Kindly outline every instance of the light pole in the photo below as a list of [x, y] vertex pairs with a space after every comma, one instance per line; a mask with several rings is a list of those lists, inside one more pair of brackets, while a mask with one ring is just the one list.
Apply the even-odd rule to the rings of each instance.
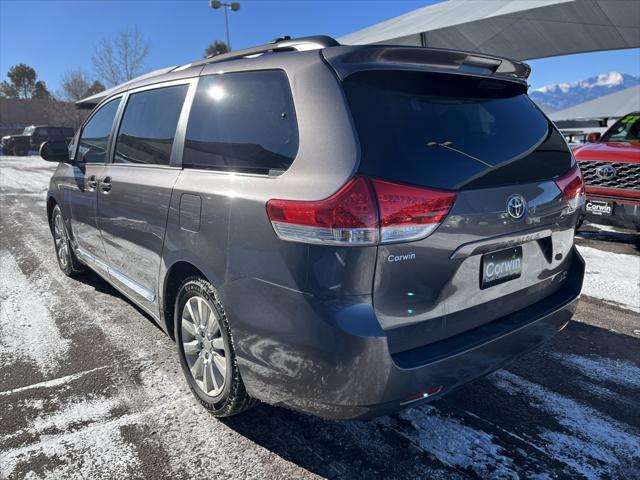
[[227, 3], [216, 0], [210, 0], [209, 4], [211, 9], [215, 9], [224, 8], [225, 20], [226, 31], [227, 45], [229, 51], [231, 51], [228, 18], [228, 14], [227, 10], [230, 8], [233, 11], [238, 11], [240, 8], [240, 3], [238, 2]]

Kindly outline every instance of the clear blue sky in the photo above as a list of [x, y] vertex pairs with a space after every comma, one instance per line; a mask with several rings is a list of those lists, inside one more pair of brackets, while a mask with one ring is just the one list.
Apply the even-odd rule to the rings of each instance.
[[[223, 12], [209, 9], [207, 0], [0, 0], [0, 74], [4, 80], [9, 67], [17, 63], [26, 63], [34, 67], [52, 91], [58, 90], [62, 73], [81, 67], [90, 72], [92, 68], [90, 58], [95, 44], [125, 28], [136, 26], [151, 42], [151, 53], [146, 63], [149, 70], [190, 61], [200, 57], [205, 47], [213, 40], [225, 38]], [[285, 34], [296, 36], [322, 33], [337, 37], [426, 5], [435, 1], [401, 0], [374, 1], [358, 0], [240, 0], [241, 10], [229, 14], [232, 47], [239, 48], [259, 44]], [[640, 76], [640, 49], [585, 54], [533, 61], [532, 86], [537, 87], [552, 83], [577, 80], [614, 70]]]

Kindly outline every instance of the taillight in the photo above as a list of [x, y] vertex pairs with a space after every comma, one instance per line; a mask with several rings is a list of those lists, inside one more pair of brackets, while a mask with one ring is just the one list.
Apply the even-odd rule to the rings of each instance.
[[555, 181], [569, 205], [569, 211], [572, 212], [584, 204], [585, 200], [585, 190], [584, 181], [581, 172], [577, 163], [576, 163], [573, 168], [563, 175], [555, 179]]
[[415, 187], [381, 180], [373, 179], [372, 182], [377, 196], [380, 218], [380, 243], [388, 243], [402, 241], [409, 241], [424, 238], [433, 232], [446, 216], [455, 198], [455, 193], [451, 192]]
[[356, 176], [335, 194], [325, 200], [315, 201], [271, 200], [267, 203], [267, 212], [276, 233], [282, 240], [335, 245], [375, 245], [379, 243], [388, 243], [418, 240], [426, 237], [433, 232], [446, 216], [455, 198], [455, 193], [411, 186], [375, 179], [370, 180], [362, 176]]
[[336, 193], [325, 200], [313, 201], [271, 200], [267, 203], [268, 215], [278, 236], [284, 240], [312, 243], [340, 245], [373, 245], [377, 243], [378, 237], [378, 216], [373, 193], [366, 178], [358, 176], [354, 178]]

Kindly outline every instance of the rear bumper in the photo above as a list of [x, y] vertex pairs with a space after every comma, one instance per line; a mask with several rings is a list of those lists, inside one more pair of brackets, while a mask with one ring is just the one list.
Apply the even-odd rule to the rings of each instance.
[[[287, 328], [279, 329], [283, 318], [275, 319], [269, 328], [256, 335], [255, 324], [250, 328], [242, 322], [235, 326], [236, 318], [243, 318], [245, 305], [234, 308], [229, 312], [233, 330], [240, 332], [236, 347], [241, 374], [250, 394], [268, 403], [285, 405], [298, 410], [328, 418], [340, 419], [373, 417], [432, 400], [476, 378], [496, 370], [546, 341], [567, 325], [574, 312], [584, 273], [584, 262], [574, 247], [572, 265], [565, 284], [560, 290], [527, 308], [462, 334], [422, 347], [391, 355], [388, 348], [386, 336], [377, 323], [370, 299], [357, 297], [347, 300], [319, 301], [298, 292], [294, 295], [285, 291], [271, 292], [271, 299], [288, 312]], [[435, 395], [415, 397], [440, 386], [441, 390]], [[262, 325], [268, 325], [270, 313], [263, 310]]]
[[592, 195], [587, 195], [587, 203], [589, 200], [613, 202], [613, 210], [611, 215], [601, 215], [585, 212], [585, 217], [589, 222], [597, 224], [609, 225], [623, 228], [634, 229], [640, 229], [640, 201], [634, 200], [623, 200], [623, 199]]

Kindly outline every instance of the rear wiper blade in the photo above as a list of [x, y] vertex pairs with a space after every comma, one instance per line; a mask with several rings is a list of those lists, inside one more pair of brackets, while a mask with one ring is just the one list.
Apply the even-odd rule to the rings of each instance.
[[436, 146], [448, 149], [463, 155], [476, 161], [490, 168], [494, 166], [478, 158], [467, 153], [452, 147], [453, 143], [452, 141], [446, 141], [441, 143], [433, 141], [429, 141], [426, 145], [429, 147], [433, 147]]

